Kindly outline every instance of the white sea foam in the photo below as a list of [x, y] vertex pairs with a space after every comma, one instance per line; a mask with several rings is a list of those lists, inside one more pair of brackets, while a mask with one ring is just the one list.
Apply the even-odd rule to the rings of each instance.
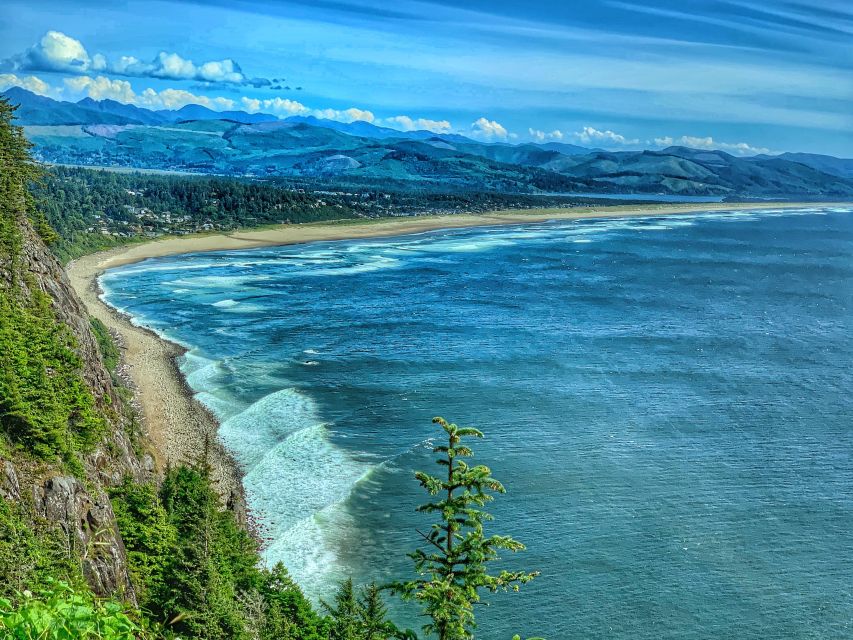
[[191, 350], [183, 356], [180, 368], [184, 376], [191, 388], [197, 391], [204, 391], [211, 392], [218, 388], [217, 380], [223, 373], [219, 362], [202, 356], [195, 350]]
[[288, 388], [267, 395], [255, 402], [242, 412], [222, 423], [219, 432], [223, 441], [237, 456], [240, 463], [248, 470], [254, 467], [269, 453], [271, 448], [295, 432], [321, 424], [312, 398], [293, 389]]
[[246, 472], [243, 480], [250, 506], [263, 523], [264, 534], [271, 541], [263, 556], [269, 565], [281, 560], [311, 595], [317, 595], [343, 573], [337, 562], [335, 548], [329, 536], [348, 515], [343, 505], [360, 479], [366, 476], [374, 466], [358, 459], [330, 442], [326, 426], [321, 423], [314, 402], [307, 396], [294, 389], [283, 389], [262, 398], [240, 413], [223, 422], [220, 428], [220, 436], [227, 447], [234, 453]]

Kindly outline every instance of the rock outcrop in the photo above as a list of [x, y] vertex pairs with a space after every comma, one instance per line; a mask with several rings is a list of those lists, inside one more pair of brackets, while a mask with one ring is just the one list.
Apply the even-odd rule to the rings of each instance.
[[[86, 477], [74, 477], [58, 466], [25, 459], [0, 459], [0, 498], [22, 504], [31, 516], [60, 529], [68, 543], [69, 551], [78, 557], [84, 575], [94, 592], [100, 595], [118, 595], [135, 602], [133, 586], [129, 577], [126, 553], [106, 489], [129, 476], [138, 481], [152, 479], [154, 466], [150, 455], [136, 453], [128, 431], [127, 417], [121, 409], [122, 401], [104, 364], [85, 309], [70, 284], [62, 267], [27, 221], [21, 223], [22, 245], [15, 265], [0, 264], [0, 286], [8, 287], [14, 282], [20, 283], [23, 295], [31, 295], [36, 287], [49, 296], [56, 319], [68, 326], [75, 339], [77, 351], [83, 362], [81, 374], [102, 413], [110, 419], [110, 432], [101, 444], [81, 458]], [[10, 278], [13, 267], [23, 277]]]

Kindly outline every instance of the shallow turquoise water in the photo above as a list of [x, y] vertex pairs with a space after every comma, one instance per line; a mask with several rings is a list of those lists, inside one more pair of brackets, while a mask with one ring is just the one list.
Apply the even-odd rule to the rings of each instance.
[[[146, 325], [191, 348], [183, 367], [190, 384], [222, 420], [221, 436], [245, 467], [250, 501], [267, 526], [267, 560], [283, 560], [312, 596], [323, 595], [335, 579], [351, 574], [360, 582], [408, 575], [406, 551], [418, 543], [414, 529], [427, 523], [413, 508], [423, 500], [411, 471], [429, 467], [433, 414], [481, 427], [488, 436], [476, 449], [510, 491], [494, 503], [495, 530], [521, 538], [529, 550], [509, 561], [543, 573], [519, 595], [491, 597], [492, 606], [479, 610], [480, 638], [501, 639], [518, 632], [550, 638], [838, 638], [853, 635], [853, 344], [853, 216], [848, 209], [811, 209], [781, 213], [728, 212], [663, 218], [558, 223], [431, 233], [399, 238], [184, 256], [150, 261], [106, 273], [102, 281], [108, 300]], [[397, 607], [398, 619], [419, 626], [410, 609]]]

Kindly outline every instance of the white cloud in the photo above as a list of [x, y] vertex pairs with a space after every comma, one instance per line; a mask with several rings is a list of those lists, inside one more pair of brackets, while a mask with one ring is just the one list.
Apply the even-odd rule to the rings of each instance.
[[109, 99], [128, 104], [136, 102], [137, 97], [129, 82], [122, 80], [116, 80], [101, 76], [94, 78], [87, 76], [80, 76], [64, 79], [64, 84], [69, 91], [76, 94], [83, 94], [95, 100]]
[[80, 76], [63, 80], [68, 97], [78, 98], [83, 95], [96, 100], [110, 99], [151, 109], [178, 109], [189, 104], [198, 104], [218, 111], [235, 109], [236, 105], [234, 100], [227, 98], [198, 95], [185, 90], [170, 88], [158, 92], [150, 88], [145, 89], [141, 94], [136, 93], [128, 81], [108, 78], [104, 76]]
[[82, 42], [59, 31], [48, 31], [40, 41], [25, 51], [0, 62], [0, 70], [16, 71], [23, 70], [59, 71], [80, 74], [99, 72], [132, 77], [150, 77], [175, 80], [192, 80], [211, 83], [223, 83], [249, 85], [257, 87], [271, 85], [270, 81], [263, 78], [249, 78], [244, 75], [238, 63], [231, 59], [204, 62], [198, 65], [176, 53], [161, 51], [151, 62], [144, 62], [133, 56], [124, 55], [111, 62], [103, 54], [97, 53], [90, 56]]
[[7, 70], [16, 71], [23, 70], [46, 71], [59, 71], [79, 73], [88, 71], [92, 63], [90, 56], [81, 42], [58, 31], [48, 31], [38, 42], [25, 51], [3, 61], [2, 67]]
[[536, 142], [544, 142], [547, 140], [555, 141], [564, 139], [564, 135], [562, 131], [556, 129], [550, 132], [546, 132], [538, 129], [529, 128], [528, 131], [529, 136]]
[[735, 155], [744, 156], [772, 153], [768, 148], [754, 146], [744, 142], [729, 143], [725, 142], [717, 142], [710, 136], [703, 137], [689, 136], [684, 135], [679, 138], [674, 138], [670, 136], [659, 137], [654, 139], [654, 144], [659, 147], [667, 147], [675, 145], [697, 149], [720, 150], [730, 152]]
[[401, 115], [386, 118], [381, 121], [384, 125], [403, 131], [410, 131], [425, 130], [437, 133], [449, 133], [452, 127], [449, 121], [445, 120], [435, 120], [423, 118], [414, 119], [408, 116]]
[[198, 67], [198, 74], [202, 80], [212, 82], [225, 82], [238, 83], [243, 81], [244, 77], [238, 64], [234, 61], [230, 59], [225, 59], [221, 61], [212, 61], [204, 63]]
[[242, 107], [250, 113], [256, 113], [260, 111], [270, 112], [283, 117], [287, 117], [295, 115], [305, 115], [309, 114], [311, 110], [300, 102], [288, 99], [283, 99], [278, 97], [270, 99], [256, 99], [247, 97], [243, 97], [241, 100]]
[[56, 91], [48, 83], [35, 76], [19, 76], [15, 74], [10, 74], [0, 74], [0, 91], [4, 91], [11, 87], [20, 87], [37, 94], [45, 96], [51, 96]]
[[190, 104], [198, 104], [216, 111], [232, 110], [237, 106], [234, 100], [221, 97], [212, 97], [197, 95], [185, 90], [169, 88], [159, 92], [148, 87], [141, 95], [137, 104], [150, 109], [165, 109], [174, 110]]
[[244, 96], [241, 100], [241, 107], [250, 113], [264, 112], [272, 113], [280, 117], [285, 118], [292, 116], [304, 116], [311, 115], [318, 118], [332, 120], [349, 123], [357, 121], [372, 122], [376, 120], [375, 115], [370, 111], [353, 107], [345, 110], [328, 109], [312, 109], [298, 101], [276, 97], [271, 99], [257, 99]]
[[635, 145], [641, 142], [637, 139], [629, 139], [622, 135], [609, 130], [602, 131], [586, 125], [581, 131], [573, 133], [572, 136], [580, 142], [587, 145], [591, 144], [608, 146], [617, 145]]
[[485, 117], [481, 117], [471, 125], [472, 135], [488, 140], [498, 139], [502, 140], [506, 140], [509, 136], [507, 129], [499, 123], [493, 120], [489, 120]]
[[376, 119], [372, 112], [353, 107], [345, 110], [325, 109], [320, 110], [314, 109], [311, 114], [318, 118], [346, 122], [363, 121], [371, 123]]

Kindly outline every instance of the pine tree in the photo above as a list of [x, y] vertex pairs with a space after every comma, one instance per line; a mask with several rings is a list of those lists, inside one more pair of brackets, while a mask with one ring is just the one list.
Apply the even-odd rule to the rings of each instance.
[[352, 579], [350, 578], [340, 584], [334, 598], [334, 604], [322, 603], [323, 607], [331, 617], [333, 621], [330, 631], [330, 640], [361, 640], [360, 627], [359, 604], [356, 597]]
[[359, 615], [362, 628], [362, 633], [364, 640], [386, 640], [389, 636], [389, 624], [387, 620], [387, 609], [382, 598], [380, 589], [376, 583], [372, 583], [364, 588], [360, 601]]
[[419, 532], [427, 546], [427, 552], [420, 548], [410, 554], [417, 574], [424, 577], [391, 585], [392, 590], [409, 599], [421, 602], [425, 613], [432, 621], [423, 627], [426, 634], [436, 634], [440, 640], [468, 640], [472, 638], [475, 621], [473, 606], [480, 601], [480, 591], [518, 590], [519, 585], [529, 581], [539, 574], [520, 571], [502, 571], [496, 575], [488, 574], [487, 563], [498, 559], [500, 549], [516, 552], [524, 549], [524, 545], [508, 536], [497, 535], [485, 536], [482, 523], [493, 518], [481, 508], [493, 499], [492, 493], [506, 493], [503, 485], [491, 476], [491, 470], [484, 465], [470, 466], [460, 458], [473, 457], [472, 449], [462, 444], [462, 438], [483, 438], [482, 432], [473, 428], [461, 428], [437, 416], [432, 422], [440, 425], [448, 442], [433, 449], [440, 456], [436, 463], [446, 470], [446, 476], [441, 478], [422, 472], [416, 472], [416, 478], [431, 496], [442, 496], [417, 508], [419, 512], [439, 515], [439, 522], [432, 525], [428, 533]]

